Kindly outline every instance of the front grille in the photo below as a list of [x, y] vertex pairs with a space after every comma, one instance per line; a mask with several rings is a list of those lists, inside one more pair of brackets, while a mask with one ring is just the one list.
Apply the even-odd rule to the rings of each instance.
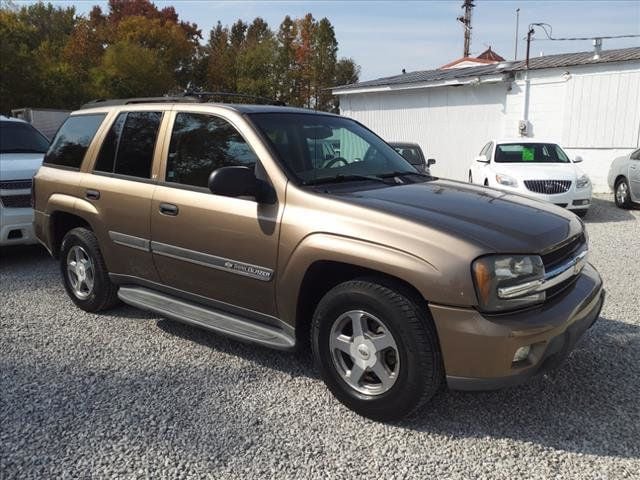
[[525, 180], [524, 183], [527, 189], [533, 192], [543, 194], [559, 194], [567, 192], [571, 186], [572, 182], [569, 180]]
[[586, 239], [584, 233], [581, 233], [558, 247], [545, 254], [541, 255], [542, 260], [545, 267], [545, 271], [549, 272], [550, 270], [559, 265], [568, 259], [576, 255], [576, 253], [586, 247]]
[[5, 196], [0, 196], [0, 200], [4, 207], [9, 208], [31, 208], [31, 195], [3, 195]]
[[13, 190], [26, 189], [30, 189], [32, 185], [32, 180], [20, 180], [0, 181], [0, 189], [5, 190]]

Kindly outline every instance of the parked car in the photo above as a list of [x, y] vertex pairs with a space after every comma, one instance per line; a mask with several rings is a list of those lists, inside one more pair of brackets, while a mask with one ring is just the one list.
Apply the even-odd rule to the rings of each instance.
[[621, 208], [630, 208], [634, 202], [640, 203], [640, 148], [630, 154], [616, 158], [611, 165], [608, 176], [608, 183], [614, 194], [616, 205]]
[[394, 149], [397, 152], [401, 155], [412, 165], [422, 172], [430, 175], [430, 167], [436, 163], [436, 159], [430, 159], [426, 160], [423, 152], [420, 146], [416, 143], [396, 142], [388, 142]]
[[[605, 297], [601, 277], [587, 261], [588, 245], [583, 223], [575, 215], [554, 206], [515, 195], [425, 175], [414, 168], [379, 137], [352, 119], [308, 110], [273, 106], [200, 104], [168, 98], [162, 103], [98, 102], [72, 114], [58, 132], [34, 181], [36, 236], [59, 261], [66, 292], [79, 308], [94, 312], [114, 307], [119, 299], [131, 305], [252, 343], [283, 350], [310, 347], [326, 384], [340, 401], [362, 415], [383, 420], [403, 417], [430, 399], [445, 381], [452, 389], [485, 390], [516, 384], [557, 364], [597, 319]], [[340, 156], [320, 165], [308, 143], [340, 137]]]
[[27, 122], [17, 119], [0, 116], [0, 246], [37, 243], [32, 227], [33, 217], [33, 211], [31, 207], [31, 192], [32, 178], [42, 162], [44, 154], [47, 150], [49, 142], [42, 134]]
[[576, 163], [582, 162], [582, 157], [577, 157], [572, 161], [559, 145], [534, 139], [519, 139], [515, 140], [492, 140], [485, 145], [470, 166], [468, 174], [469, 183], [492, 187], [546, 201], [568, 209], [580, 216], [585, 216], [591, 203], [592, 185], [588, 176], [577, 167]]

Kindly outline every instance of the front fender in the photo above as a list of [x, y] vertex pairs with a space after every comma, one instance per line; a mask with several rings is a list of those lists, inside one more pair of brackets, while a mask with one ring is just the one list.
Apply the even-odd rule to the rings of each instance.
[[299, 243], [290, 256], [277, 279], [278, 309], [281, 318], [294, 326], [301, 286], [306, 272], [317, 261], [333, 261], [377, 271], [404, 280], [416, 288], [425, 299], [438, 301], [450, 294], [450, 287], [443, 282], [441, 273], [435, 266], [412, 254], [382, 245], [353, 238], [323, 233], [308, 235]]

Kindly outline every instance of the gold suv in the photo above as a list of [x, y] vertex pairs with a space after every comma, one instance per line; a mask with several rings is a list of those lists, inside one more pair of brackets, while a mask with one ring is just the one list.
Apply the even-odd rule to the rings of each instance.
[[58, 132], [33, 182], [36, 237], [60, 260], [62, 277], [69, 296], [82, 309], [93, 312], [113, 307], [119, 301], [248, 342], [284, 350], [311, 347], [326, 384], [338, 399], [361, 415], [383, 420], [402, 417], [430, 399], [444, 383], [454, 389], [490, 389], [515, 384], [558, 363], [598, 317], [605, 296], [599, 275], [587, 261], [587, 238], [581, 219], [559, 207], [493, 189], [432, 177], [415, 169], [380, 138], [358, 122], [335, 115], [288, 107], [214, 104], [186, 97], [95, 102], [72, 114]]

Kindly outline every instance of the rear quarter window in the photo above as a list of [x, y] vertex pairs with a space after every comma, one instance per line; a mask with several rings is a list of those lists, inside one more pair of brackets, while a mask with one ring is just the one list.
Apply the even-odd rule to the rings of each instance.
[[94, 136], [107, 114], [91, 114], [89, 115], [78, 115], [69, 117], [61, 127], [52, 142], [43, 162], [46, 165], [58, 166], [79, 169], [81, 165], [87, 150]]

